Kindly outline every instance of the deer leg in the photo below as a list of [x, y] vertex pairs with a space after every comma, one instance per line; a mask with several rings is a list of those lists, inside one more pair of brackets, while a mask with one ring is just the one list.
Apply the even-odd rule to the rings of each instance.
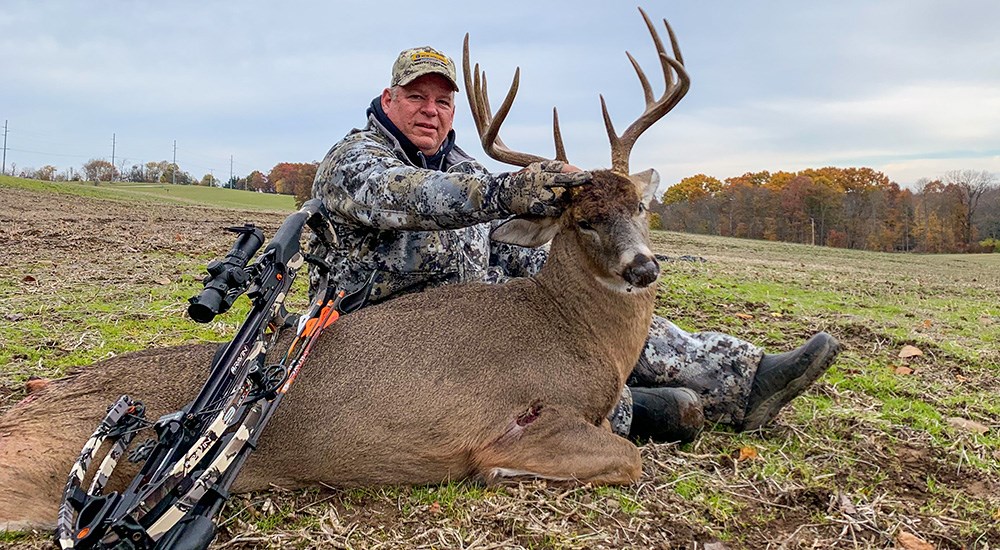
[[503, 435], [482, 449], [476, 456], [477, 472], [488, 482], [513, 477], [529, 477], [600, 484], [627, 484], [635, 482], [641, 474], [641, 460], [639, 451], [631, 442], [612, 433], [606, 420], [599, 426], [588, 422], [575, 412], [557, 407], [541, 407], [536, 405], [527, 413], [517, 418]]

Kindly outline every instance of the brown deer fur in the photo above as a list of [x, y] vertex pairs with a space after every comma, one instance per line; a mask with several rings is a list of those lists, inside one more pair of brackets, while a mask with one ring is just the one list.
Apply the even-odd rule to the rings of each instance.
[[[628, 441], [611, 433], [606, 419], [643, 347], [653, 310], [655, 284], [630, 284], [622, 277], [629, 265], [646, 262], [648, 277], [655, 277], [643, 208], [656, 184], [654, 173], [628, 178], [609, 172], [595, 172], [595, 182], [577, 191], [562, 218], [532, 225], [519, 220], [506, 230], [507, 237], [535, 246], [555, 234], [549, 260], [539, 275], [499, 285], [464, 284], [404, 296], [347, 315], [325, 332], [236, 482], [236, 491], [262, 490], [273, 484], [293, 488], [322, 483], [338, 486], [385, 484], [424, 484], [473, 477], [489, 481], [501, 476], [525, 475], [584, 482], [620, 484], [636, 481], [641, 471], [639, 451]], [[180, 407], [198, 392], [217, 344], [201, 344], [136, 352], [96, 363], [35, 393], [0, 418], [0, 529], [52, 528], [69, 468], [110, 404], [122, 393], [144, 401], [150, 419]]]

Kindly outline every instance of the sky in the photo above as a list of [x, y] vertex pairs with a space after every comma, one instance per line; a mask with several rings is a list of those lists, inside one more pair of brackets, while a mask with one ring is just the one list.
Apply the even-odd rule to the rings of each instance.
[[[597, 96], [603, 93], [619, 133], [643, 111], [643, 94], [624, 51], [634, 54], [659, 96], [664, 85], [653, 45], [634, 3], [609, 0], [374, 2], [240, 0], [96, 1], [4, 0], [0, 11], [0, 123], [7, 122], [6, 170], [55, 165], [61, 172], [96, 158], [126, 165], [173, 159], [197, 179], [208, 173], [223, 181], [284, 162], [317, 162], [351, 128], [364, 126], [366, 105], [388, 85], [392, 63], [401, 50], [426, 44], [446, 52], [461, 66], [462, 38], [470, 32], [472, 56], [488, 73], [493, 106], [500, 103], [516, 67], [521, 67], [520, 92], [500, 135], [510, 148], [552, 157], [551, 108], [557, 105], [570, 162], [585, 169], [610, 166], [610, 151]], [[630, 157], [633, 171], [654, 167], [661, 175], [661, 189], [699, 172], [722, 179], [752, 171], [795, 171], [826, 166], [875, 168], [903, 187], [956, 170], [1000, 172], [1000, 3], [993, 0], [677, 1], [656, 0], [643, 5], [664, 37], [663, 18], [674, 28], [692, 84], [686, 98], [639, 139]], [[511, 168], [487, 158], [478, 143], [463, 90], [458, 94], [455, 126], [460, 146], [495, 171]]]

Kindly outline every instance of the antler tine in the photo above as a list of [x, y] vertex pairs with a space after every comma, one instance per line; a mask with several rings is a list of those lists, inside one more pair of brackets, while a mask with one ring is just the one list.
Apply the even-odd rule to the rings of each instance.
[[665, 87], [663, 95], [658, 99], [654, 99], [648, 79], [638, 63], [630, 53], [626, 53], [637, 75], [643, 90], [646, 106], [644, 111], [619, 137], [615, 131], [608, 112], [604, 98], [600, 97], [603, 115], [612, 150], [612, 169], [627, 175], [630, 152], [639, 136], [654, 123], [668, 113], [683, 98], [690, 86], [690, 78], [684, 67], [683, 60], [675, 34], [664, 18], [664, 23], [671, 41], [673, 57], [668, 56], [658, 33], [645, 11], [639, 8], [641, 14], [653, 40], [664, 75]]
[[[523, 155], [508, 149], [499, 137], [499, 128], [505, 120], [509, 112], [519, 87], [519, 66], [515, 72], [510, 88], [498, 111], [493, 115], [489, 102], [487, 80], [485, 70], [482, 75], [482, 87], [478, 95], [484, 115], [489, 121], [485, 132], [481, 133], [481, 138], [484, 148], [489, 152], [490, 146], [506, 155], [513, 154], [514, 158], [521, 159], [518, 155]], [[515, 163], [495, 157], [499, 160], [521, 166], [525, 166], [536, 160], [530, 160], [522, 164]], [[533, 159], [542, 159], [533, 155], [526, 155]]]
[[[498, 111], [494, 115], [489, 103], [485, 70], [480, 76], [479, 64], [470, 74], [469, 35], [467, 32], [463, 47], [463, 69], [467, 95], [484, 151], [492, 158], [501, 162], [523, 167], [534, 162], [544, 161], [549, 159], [532, 154], [514, 151], [508, 148], [499, 137], [499, 129], [509, 112], [519, 87], [519, 68], [517, 68], [510, 88]], [[557, 137], [557, 158], [565, 156], [557, 123], [553, 130]]]
[[569, 163], [567, 157], [563, 143], [559, 123], [557, 110], [554, 106], [553, 111], [553, 131], [556, 154], [555, 159], [565, 163]]
[[[468, 55], [463, 55], [463, 78], [465, 87], [467, 94], [473, 89], [472, 74], [469, 67], [469, 59]], [[473, 119], [478, 132], [483, 125], [480, 115], [474, 105], [470, 105]], [[466, 33], [463, 44], [463, 54], [468, 51], [469, 34]], [[478, 82], [479, 70], [478, 63], [475, 72], [476, 79]]]

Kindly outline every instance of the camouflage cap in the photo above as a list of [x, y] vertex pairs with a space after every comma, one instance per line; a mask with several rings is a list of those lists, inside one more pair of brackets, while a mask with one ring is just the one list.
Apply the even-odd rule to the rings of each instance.
[[406, 49], [400, 53], [393, 66], [390, 86], [400, 86], [408, 84], [421, 76], [434, 73], [439, 74], [448, 79], [455, 91], [458, 91], [456, 67], [452, 59], [440, 52], [428, 46]]

